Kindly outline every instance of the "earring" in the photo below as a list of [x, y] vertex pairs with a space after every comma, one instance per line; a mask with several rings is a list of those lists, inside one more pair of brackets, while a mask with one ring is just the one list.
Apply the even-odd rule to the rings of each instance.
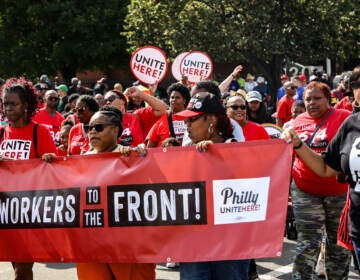
[[210, 135], [213, 135], [214, 133], [214, 128], [212, 123], [211, 122], [208, 128], [208, 131]]
[[27, 109], [25, 109], [24, 112], [27, 113]]

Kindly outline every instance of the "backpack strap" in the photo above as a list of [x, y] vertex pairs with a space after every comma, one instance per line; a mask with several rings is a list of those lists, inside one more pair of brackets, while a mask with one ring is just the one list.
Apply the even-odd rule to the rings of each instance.
[[174, 130], [172, 119], [172, 114], [170, 109], [167, 113], [168, 117], [168, 124], [171, 137], [176, 138], [176, 136]]
[[33, 128], [33, 140], [34, 144], [35, 152], [36, 157], [38, 157], [37, 147], [38, 145], [37, 141], [37, 137], [38, 123], [36, 123]]

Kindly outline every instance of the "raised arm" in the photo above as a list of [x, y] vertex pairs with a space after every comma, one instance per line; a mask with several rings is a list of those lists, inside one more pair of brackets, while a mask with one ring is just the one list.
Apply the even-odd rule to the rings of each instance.
[[232, 80], [237, 78], [240, 74], [243, 68], [242, 65], [239, 65], [235, 67], [233, 71], [219, 86], [220, 90], [222, 94], [228, 91], [228, 88]]
[[325, 163], [321, 155], [316, 153], [305, 144], [301, 140], [293, 128], [285, 130], [282, 134], [282, 138], [288, 143], [292, 142], [293, 144], [294, 150], [296, 153], [313, 172], [322, 177], [330, 177], [335, 176], [341, 173], [335, 170]]
[[130, 96], [138, 97], [144, 101], [150, 106], [153, 108], [153, 112], [156, 117], [158, 117], [162, 115], [166, 112], [167, 108], [166, 104], [161, 100], [151, 95], [147, 94], [143, 92], [135, 86], [134, 86], [127, 89], [126, 90], [124, 94]]

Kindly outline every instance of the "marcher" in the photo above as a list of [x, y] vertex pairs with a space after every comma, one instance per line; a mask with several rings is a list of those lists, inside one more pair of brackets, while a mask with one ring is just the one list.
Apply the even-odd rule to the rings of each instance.
[[48, 90], [45, 94], [45, 107], [35, 114], [33, 121], [46, 125], [50, 130], [55, 146], [59, 146], [60, 140], [59, 134], [62, 121], [66, 118], [57, 111], [57, 107], [59, 102], [59, 97], [58, 93], [54, 90]]
[[274, 121], [270, 115], [268, 113], [265, 105], [262, 101], [262, 97], [260, 93], [256, 91], [251, 91], [247, 93], [246, 99], [248, 108], [247, 109], [247, 116], [248, 120], [252, 121], [259, 124], [268, 123], [274, 123]]
[[149, 132], [147, 137], [148, 141], [147, 146], [148, 148], [157, 147], [161, 147], [162, 142], [167, 138], [171, 136], [176, 138], [182, 142], [183, 136], [186, 129], [183, 119], [178, 117], [176, 114], [185, 109], [190, 99], [190, 93], [187, 87], [179, 83], [175, 83], [170, 85], [167, 91], [170, 98], [170, 110], [159, 119], [153, 126]]
[[76, 106], [74, 110], [77, 114], [77, 116], [79, 123], [74, 125], [71, 129], [69, 134], [68, 151], [68, 155], [75, 155], [84, 154], [90, 148], [86, 130], [85, 130], [84, 126], [88, 124], [93, 114], [99, 110], [99, 106], [93, 96], [87, 95], [82, 95], [77, 99]]
[[[232, 129], [231, 123], [219, 98], [212, 94], [207, 92], [201, 92], [193, 95], [187, 108], [177, 114], [180, 117], [185, 118], [185, 122], [187, 127], [188, 135], [199, 151], [205, 151], [210, 144], [218, 143], [222, 143], [233, 140]], [[183, 280], [195, 280], [199, 279], [210, 280], [247, 280], [248, 276], [249, 260], [226, 260], [222, 261], [211, 261], [184, 263], [180, 263], [180, 278]], [[225, 242], [220, 239], [218, 242]]]
[[292, 116], [291, 109], [294, 102], [294, 96], [296, 95], [296, 91], [297, 87], [294, 83], [289, 81], [290, 82], [285, 82], [284, 87], [285, 91], [285, 95], [280, 99], [277, 106], [276, 119], [276, 125], [281, 128], [283, 127], [284, 123], [285, 123], [291, 120]]
[[320, 241], [322, 237], [324, 226], [327, 234], [326, 263], [326, 271], [328, 279], [347, 279], [350, 262], [350, 253], [337, 245], [337, 233], [340, 215], [346, 200], [347, 184], [339, 183], [336, 178], [334, 172], [332, 177], [328, 178], [319, 177], [312, 171], [316, 165], [308, 163], [304, 152], [317, 158], [327, 147], [339, 128], [351, 112], [333, 109], [330, 105], [330, 89], [326, 84], [319, 82], [311, 82], [304, 91], [304, 101], [307, 112], [298, 116], [294, 121], [293, 128], [283, 134], [294, 139], [294, 148], [299, 156], [295, 158], [292, 174], [294, 182], [291, 187], [291, 194], [298, 236], [296, 254], [293, 267], [293, 279], [312, 279], [316, 276], [314, 269], [320, 250]]
[[140, 144], [144, 142], [143, 134], [140, 122], [138, 118], [134, 114], [127, 112], [127, 107], [128, 105], [126, 97], [123, 93], [116, 90], [111, 90], [106, 92], [104, 101], [106, 105], [110, 105], [114, 106], [120, 110], [123, 115], [122, 125], [123, 129], [122, 133], [119, 139], [124, 145], [129, 145], [135, 147]]
[[[38, 107], [38, 97], [35, 92], [35, 89], [30, 81], [28, 81], [23, 78], [12, 78], [7, 80], [1, 89], [4, 113], [8, 120], [9, 125], [1, 128], [0, 133], [0, 159], [24, 160], [34, 158], [38, 158], [47, 153], [55, 153], [55, 146], [49, 130], [45, 125], [33, 123], [32, 119]], [[15, 273], [15, 279], [29, 280], [33, 279], [32, 266], [33, 268], [33, 262], [24, 263], [16, 262], [13, 265]], [[14, 145], [17, 141], [20, 145]]]

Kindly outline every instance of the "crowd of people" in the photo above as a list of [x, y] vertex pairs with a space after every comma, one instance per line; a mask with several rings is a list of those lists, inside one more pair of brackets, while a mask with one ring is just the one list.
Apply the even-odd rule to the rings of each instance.
[[[37, 84], [23, 78], [11, 78], [5, 81], [1, 88], [1, 101], [0, 160], [42, 158], [50, 163], [55, 156], [83, 155], [107, 152], [118, 152], [125, 156], [133, 152], [144, 155], [147, 149], [158, 147], [195, 145], [198, 150], [206, 152], [208, 145], [238, 141], [267, 140], [271, 138], [262, 124], [271, 123], [285, 130], [283, 134], [284, 139], [293, 142], [295, 154], [292, 172], [292, 182], [289, 196], [292, 202], [298, 235], [293, 270], [293, 279], [313, 279], [322, 238], [326, 232], [326, 272], [328, 279], [347, 279], [352, 253], [337, 245], [337, 235], [340, 216], [344, 207], [349, 186], [351, 203], [350, 211], [351, 229], [350, 234], [353, 240], [355, 258], [359, 261], [360, 232], [357, 214], [360, 208], [360, 201], [357, 171], [358, 115], [360, 104], [360, 67], [337, 76], [337, 83], [331, 91], [327, 77], [315, 72], [313, 76], [298, 75], [293, 77], [283, 74], [279, 77], [282, 85], [275, 96], [271, 95], [269, 85], [263, 76], [256, 77], [249, 72], [243, 79], [243, 68], [240, 64], [219, 84], [212, 81], [203, 81], [190, 85], [183, 79], [170, 85], [165, 92], [156, 84], [148, 86], [134, 85], [126, 89], [118, 82], [111, 89], [104, 79], [100, 79], [92, 89], [83, 86], [75, 76], [69, 84], [53, 82], [43, 74]], [[255, 260], [250, 260], [180, 263], [180, 279], [259, 279]], [[155, 279], [155, 264], [93, 264], [81, 263], [76, 265], [79, 279], [98, 279], [99, 275], [108, 279]], [[32, 263], [13, 263], [16, 279], [32, 279]], [[10, 151], [4, 143], [19, 140], [29, 142], [22, 151]], [[340, 174], [344, 174], [345, 180], [339, 180]], [[169, 263], [169, 268], [177, 265]]]

